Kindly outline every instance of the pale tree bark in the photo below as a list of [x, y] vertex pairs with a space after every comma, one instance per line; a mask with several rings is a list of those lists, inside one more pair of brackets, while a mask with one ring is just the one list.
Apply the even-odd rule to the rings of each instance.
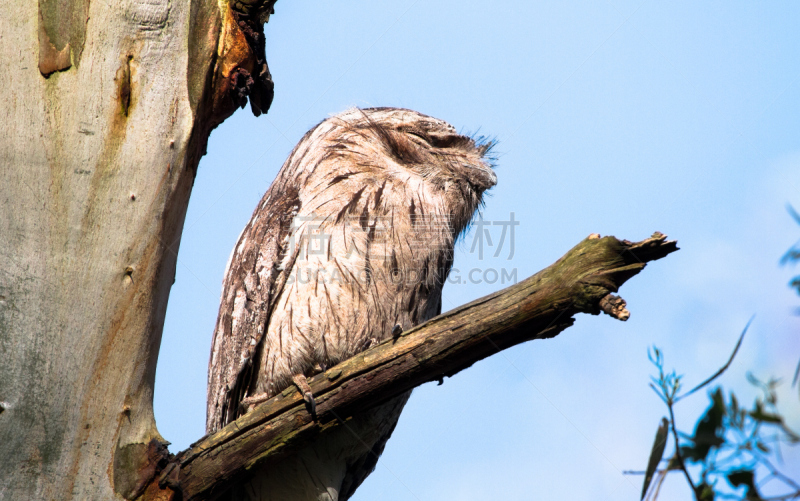
[[[236, 2], [237, 14], [222, 0], [106, 0], [19, 0], [0, 3], [0, 107], [6, 118], [0, 125], [0, 499], [170, 499], [180, 492], [188, 498], [208, 498], [220, 493], [249, 466], [286, 456], [299, 444], [347, 419], [348, 413], [439, 376], [448, 375], [510, 344], [558, 333], [574, 313], [606, 310], [624, 316], [624, 307], [606, 298], [647, 262], [675, 249], [658, 236], [654, 254], [630, 252], [633, 244], [599, 238], [565, 258], [546, 282], [527, 281], [525, 287], [506, 292], [479, 328], [468, 327], [480, 303], [402, 336], [395, 345], [381, 345], [311, 383], [319, 397], [319, 422], [310, 418], [291, 392], [265, 404], [176, 458], [168, 456], [155, 426], [152, 407], [154, 375], [169, 290], [174, 279], [177, 248], [195, 172], [211, 130], [249, 97], [256, 115], [269, 107], [272, 90], [259, 31], [271, 10], [271, 3]], [[240, 453], [215, 464], [207, 459], [225, 449], [232, 439]], [[231, 429], [252, 430], [250, 438]]]
[[[144, 444], [160, 439], [153, 418], [152, 399], [155, 368], [169, 291], [174, 279], [177, 247], [195, 172], [211, 129], [231, 114], [249, 91], [260, 108], [268, 108], [272, 90], [254, 22], [245, 15], [235, 18], [225, 3], [212, 0], [173, 1], [169, 0], [24, 0], [0, 2], [0, 135], [0, 406], [0, 499], [111, 499], [135, 495]], [[250, 16], [264, 19], [270, 5]]]

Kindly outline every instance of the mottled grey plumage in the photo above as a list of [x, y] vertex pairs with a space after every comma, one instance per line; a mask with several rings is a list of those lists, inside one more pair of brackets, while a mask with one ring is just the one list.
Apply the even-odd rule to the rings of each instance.
[[[409, 110], [388, 108], [352, 109], [326, 120], [307, 133], [294, 150], [255, 211], [233, 250], [224, 282], [219, 315], [213, 339], [209, 371], [207, 431], [214, 432], [248, 410], [241, 405], [242, 399], [267, 398], [284, 390], [296, 375], [311, 376], [397, 333], [440, 314], [442, 288], [452, 264], [454, 241], [468, 225], [484, 194], [497, 181], [485, 156], [488, 147], [458, 133], [447, 123]], [[356, 417], [343, 428], [320, 439], [280, 465], [259, 471], [241, 491], [253, 499], [294, 500], [347, 500], [373, 468], [409, 395], [405, 394]]]

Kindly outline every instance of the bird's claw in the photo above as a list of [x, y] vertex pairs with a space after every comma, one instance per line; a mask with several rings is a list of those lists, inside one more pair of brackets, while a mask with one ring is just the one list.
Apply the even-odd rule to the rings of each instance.
[[270, 399], [270, 395], [266, 393], [256, 394], [245, 398], [241, 400], [241, 405], [247, 408], [266, 401]]
[[303, 396], [303, 400], [305, 401], [311, 415], [316, 419], [316, 402], [310, 387], [305, 376], [303, 374], [299, 374], [292, 377], [293, 382]]
[[396, 340], [403, 333], [403, 329], [401, 325], [399, 324], [394, 324], [396, 325], [392, 328], [391, 335], [394, 340]]
[[311, 392], [307, 392], [303, 394], [304, 401], [306, 402], [309, 411], [312, 416], [316, 416], [316, 401]]

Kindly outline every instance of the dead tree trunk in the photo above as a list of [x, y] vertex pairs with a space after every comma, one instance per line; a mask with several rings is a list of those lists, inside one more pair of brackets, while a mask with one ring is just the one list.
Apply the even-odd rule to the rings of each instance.
[[263, 38], [257, 33], [273, 2], [237, 14], [215, 0], [119, 0], [104, 2], [81, 0], [24, 0], [0, 2], [0, 106], [5, 118], [0, 127], [0, 349], [0, 499], [112, 499], [132, 495], [137, 489], [135, 470], [145, 466], [142, 451], [152, 439], [160, 440], [153, 418], [152, 403], [154, 375], [169, 290], [173, 282], [178, 244], [196, 168], [210, 132], [250, 94], [256, 113], [267, 109], [271, 100], [271, 82], [263, 58]]

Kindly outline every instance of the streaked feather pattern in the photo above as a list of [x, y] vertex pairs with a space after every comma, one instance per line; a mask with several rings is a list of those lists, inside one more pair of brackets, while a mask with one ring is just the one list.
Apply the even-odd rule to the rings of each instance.
[[[442, 287], [452, 264], [454, 243], [481, 203], [483, 192], [495, 184], [496, 178], [485, 155], [489, 146], [457, 133], [449, 124], [410, 110], [392, 108], [351, 109], [317, 124], [297, 145], [255, 211], [235, 246], [226, 274], [209, 366], [207, 432], [214, 432], [246, 412], [240, 401], [253, 395], [273, 396], [291, 384], [293, 375], [310, 376], [340, 362], [389, 337], [395, 324], [406, 330], [440, 313]], [[404, 395], [353, 418], [344, 429], [328, 435], [277, 467], [256, 474], [239, 492], [252, 499], [297, 500], [346, 500], [373, 469], [409, 395]]]

